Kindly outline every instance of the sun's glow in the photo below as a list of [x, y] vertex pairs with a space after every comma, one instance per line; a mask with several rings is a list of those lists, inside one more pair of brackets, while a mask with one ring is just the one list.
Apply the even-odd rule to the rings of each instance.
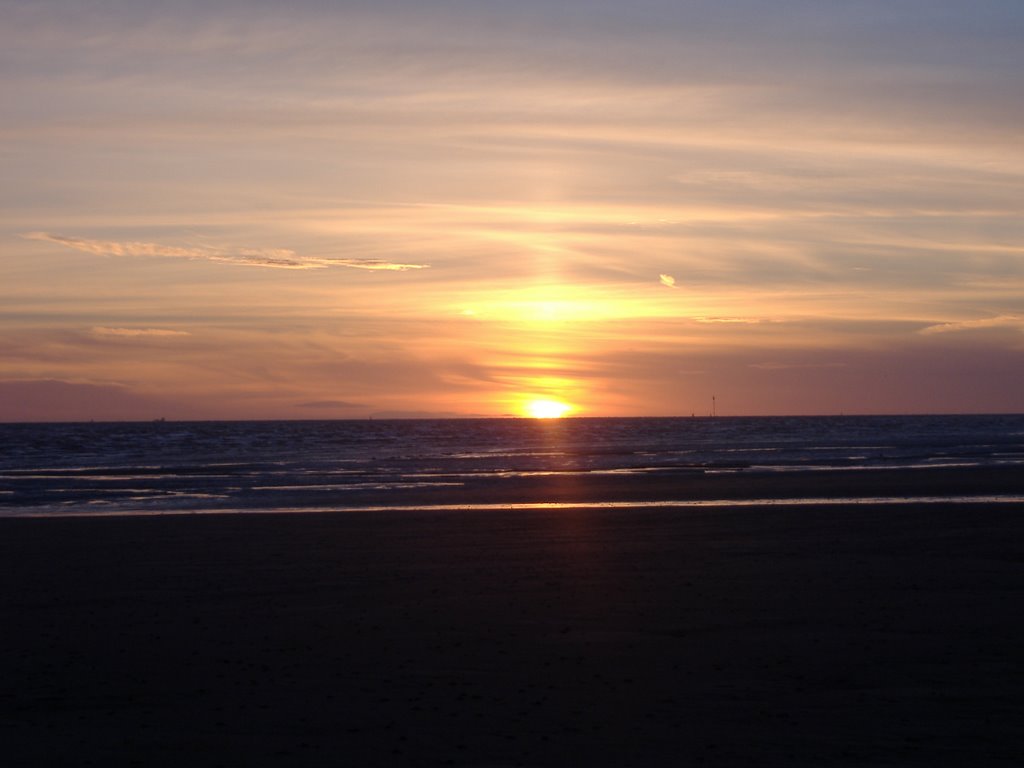
[[559, 418], [566, 416], [572, 410], [572, 406], [566, 403], [560, 401], [543, 399], [529, 400], [525, 405], [525, 411], [526, 415], [532, 418], [544, 419]]
[[[495, 322], [520, 326], [533, 330], [547, 330], [554, 326], [579, 325], [630, 319], [679, 315], [682, 293], [665, 291], [655, 273], [645, 284], [624, 286], [572, 285], [558, 282], [533, 287], [509, 289], [483, 287], [474, 293], [472, 306], [464, 304], [461, 296], [449, 305], [449, 312], [479, 321]], [[687, 304], [686, 310], [704, 312], [705, 308]], [[651, 286], [661, 289], [652, 291]]]

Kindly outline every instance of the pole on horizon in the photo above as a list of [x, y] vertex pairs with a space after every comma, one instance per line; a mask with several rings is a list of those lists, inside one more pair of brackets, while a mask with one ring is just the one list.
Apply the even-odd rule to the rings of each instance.
[[717, 416], [716, 405], [716, 397], [714, 394], [712, 397], [712, 417], [716, 417]]

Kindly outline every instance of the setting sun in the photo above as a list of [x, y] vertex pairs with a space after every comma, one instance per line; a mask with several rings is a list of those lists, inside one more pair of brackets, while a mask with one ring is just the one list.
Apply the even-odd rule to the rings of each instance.
[[[637, 11], [586, 0], [460, 3], [373, 2], [146, 3], [9, 0], [0, 27], [5, 107], [0, 129], [18, 138], [18, 163], [4, 165], [6, 188], [19, 189], [17, 214], [0, 215], [0, 351], [0, 418], [0, 422], [135, 420], [347, 420], [399, 418], [590, 418], [702, 414], [716, 392], [731, 414], [1024, 412], [1024, 275], [1020, 237], [1024, 173], [1019, 110], [1007, 108], [1020, 66], [1024, 0], [810, 3], [785, 0], [770, 30], [750, 0], [639, 1]], [[180, 51], [192, 51], [184, 81]]]
[[572, 406], [560, 401], [550, 400], [533, 400], [526, 403], [525, 408], [526, 413], [529, 417], [542, 419], [559, 418], [564, 417], [572, 410]]

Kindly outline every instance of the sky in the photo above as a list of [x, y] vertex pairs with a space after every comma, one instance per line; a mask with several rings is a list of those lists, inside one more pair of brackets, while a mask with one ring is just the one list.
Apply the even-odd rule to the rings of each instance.
[[691, 416], [749, 414], [1024, 412], [1024, 4], [1017, 0], [634, 0], [288, 2], [0, 0], [0, 421], [155, 419], [302, 419], [432, 415]]

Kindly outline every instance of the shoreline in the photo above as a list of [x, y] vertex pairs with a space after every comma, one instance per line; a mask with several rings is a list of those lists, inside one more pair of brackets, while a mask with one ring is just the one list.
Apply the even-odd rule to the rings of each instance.
[[527, 474], [501, 473], [471, 475], [454, 484], [449, 475], [438, 476], [438, 484], [392, 482], [369, 488], [322, 484], [322, 479], [312, 475], [308, 485], [294, 484], [279, 488], [265, 485], [224, 494], [215, 486], [159, 492], [136, 500], [111, 495], [109, 484], [77, 492], [79, 498], [60, 492], [41, 490], [30, 484], [19, 487], [13, 479], [8, 493], [0, 495], [0, 518], [134, 515], [312, 513], [429, 509], [433, 510], [605, 506], [705, 506], [793, 504], [890, 503], [1020, 503], [1024, 498], [1024, 470], [1015, 466], [835, 469], [783, 472], [750, 470], [697, 472], [688, 470], [646, 473], [562, 472]]
[[395, 513], [514, 512], [609, 510], [644, 510], [648, 509], [677, 510], [696, 509], [852, 507], [965, 506], [986, 507], [1007, 505], [1024, 506], [1024, 496], [1013, 494], [996, 495], [915, 497], [821, 497], [770, 499], [728, 499], [592, 502], [518, 502], [434, 505], [420, 504], [381, 506], [282, 507], [266, 508], [199, 508], [155, 510], [50, 510], [39, 512], [0, 513], [0, 519], [60, 519], [201, 516], [245, 516], [249, 515], [278, 516]]

